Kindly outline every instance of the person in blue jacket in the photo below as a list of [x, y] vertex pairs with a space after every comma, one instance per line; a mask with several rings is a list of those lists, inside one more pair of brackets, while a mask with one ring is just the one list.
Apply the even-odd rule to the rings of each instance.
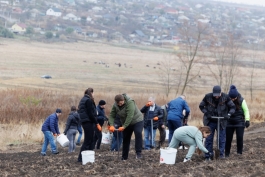
[[[96, 108], [97, 110], [97, 120], [100, 126], [102, 127], [104, 123], [105, 120], [107, 120], [105, 113], [105, 111], [106, 101], [104, 100], [100, 100], [99, 103]], [[100, 147], [102, 139], [102, 132], [97, 129], [95, 125], [94, 143], [93, 141], [94, 145], [92, 146], [97, 149], [100, 149]]]
[[47, 117], [44, 123], [43, 123], [41, 131], [43, 132], [44, 136], [44, 142], [42, 146], [41, 155], [44, 156], [46, 155], [47, 147], [49, 143], [50, 143], [52, 154], [57, 154], [59, 153], [57, 150], [56, 144], [55, 144], [53, 136], [55, 136], [55, 137], [60, 135], [60, 133], [58, 125], [58, 117], [60, 117], [62, 113], [61, 109], [56, 109], [56, 112]]
[[[187, 119], [189, 115], [190, 111], [190, 109], [186, 101], [185, 102], [185, 97], [186, 96], [182, 95], [177, 98], [173, 100], [170, 101], [167, 105], [167, 114], [168, 112], [167, 118], [169, 133], [168, 143], [170, 143], [171, 140], [174, 132], [175, 130], [183, 125], [183, 119]], [[184, 117], [183, 112], [185, 109], [185, 115]]]

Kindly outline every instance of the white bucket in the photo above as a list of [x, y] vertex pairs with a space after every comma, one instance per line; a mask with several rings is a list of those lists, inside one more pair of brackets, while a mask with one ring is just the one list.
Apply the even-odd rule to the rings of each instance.
[[168, 140], [169, 136], [169, 130], [166, 130], [166, 138], [164, 139]]
[[94, 163], [95, 159], [95, 152], [90, 150], [85, 150], [87, 151], [83, 151], [81, 152], [82, 158], [82, 164], [84, 165], [89, 162]]
[[177, 149], [173, 148], [167, 148], [165, 149], [160, 149], [160, 163], [171, 164], [175, 164], [176, 157], [177, 151]]
[[62, 147], [65, 147], [69, 145], [69, 141], [66, 135], [62, 134], [60, 134], [57, 138], [57, 140]]
[[104, 133], [103, 131], [102, 135], [102, 139], [101, 143], [104, 144], [110, 144], [111, 142], [111, 138], [112, 140], [111, 135], [108, 131], [108, 133]]

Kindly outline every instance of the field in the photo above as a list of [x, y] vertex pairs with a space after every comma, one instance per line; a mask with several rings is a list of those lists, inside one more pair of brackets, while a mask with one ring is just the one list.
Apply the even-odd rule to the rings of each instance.
[[[10, 40], [0, 39], [0, 132], [0, 176], [88, 176], [92, 175], [97, 176], [264, 176], [264, 162], [262, 158], [265, 152], [264, 133], [264, 92], [264, 69], [255, 69], [255, 87], [253, 100], [250, 100], [250, 94], [248, 90], [250, 68], [240, 67], [236, 77], [235, 84], [246, 99], [251, 113], [251, 124], [250, 129], [246, 130], [244, 152], [242, 156], [233, 155], [223, 161], [218, 160], [208, 164], [204, 162], [202, 156], [194, 155], [193, 161], [185, 164], [181, 163], [186, 153], [179, 150], [175, 165], [159, 164], [159, 150], [144, 151], [142, 160], [135, 160], [133, 146], [130, 152], [129, 160], [125, 162], [119, 160], [116, 153], [110, 153], [108, 145], [103, 145], [101, 150], [96, 152], [96, 160], [94, 164], [81, 165], [76, 163], [77, 151], [73, 154], [68, 154], [66, 148], [59, 148], [60, 154], [56, 156], [49, 155], [43, 158], [39, 156], [43, 136], [40, 128], [45, 118], [58, 107], [63, 108], [63, 115], [60, 121], [60, 128], [62, 132], [71, 105], [77, 105], [86, 87], [94, 87], [96, 104], [101, 98], [107, 101], [106, 111], [108, 116], [115, 94], [126, 93], [134, 99], [140, 109], [151, 95], [155, 96], [157, 104], [162, 105], [179, 95], [173, 89], [168, 98], [165, 96], [164, 85], [159, 79], [158, 75], [160, 63], [169, 58], [175, 59], [171, 48], [160, 48], [133, 46], [125, 45], [121, 47], [113, 44], [87, 43], [83, 42], [73, 43], [58, 43], [48, 44], [25, 41]], [[196, 69], [203, 68], [200, 76], [186, 91], [187, 101], [191, 109], [190, 125], [201, 125], [202, 114], [199, 110], [198, 106], [205, 93], [212, 92], [212, 88], [216, 83], [204, 66], [201, 62]], [[44, 79], [40, 77], [46, 74], [51, 75], [53, 79]], [[177, 68], [179, 63], [174, 61], [171, 68]]]

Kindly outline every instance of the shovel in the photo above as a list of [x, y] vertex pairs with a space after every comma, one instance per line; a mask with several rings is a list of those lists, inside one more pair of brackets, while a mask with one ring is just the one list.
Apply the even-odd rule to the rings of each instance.
[[217, 139], [216, 137], [217, 141], [217, 148], [215, 150], [215, 159], [217, 160], [220, 156], [219, 140], [220, 130], [220, 120], [225, 118], [223, 117], [212, 116], [211, 118], [213, 119], [217, 119]]
[[119, 133], [118, 129], [115, 129], [115, 130], [117, 134], [117, 143], [118, 157], [117, 157], [119, 160], [119, 148], [120, 150], [119, 143]]

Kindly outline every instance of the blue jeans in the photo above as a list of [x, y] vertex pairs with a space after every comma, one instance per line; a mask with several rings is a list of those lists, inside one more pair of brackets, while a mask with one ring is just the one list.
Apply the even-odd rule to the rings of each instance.
[[82, 127], [80, 126], [78, 126], [77, 129], [79, 133], [79, 135], [76, 143], [80, 143], [82, 135]]
[[41, 154], [46, 154], [48, 144], [50, 143], [52, 153], [53, 153], [57, 152], [57, 148], [55, 142], [52, 132], [48, 131], [43, 131], [44, 137], [44, 142], [42, 146]]
[[[111, 151], [117, 150], [115, 151], [119, 150], [123, 139], [123, 133], [121, 132], [114, 131], [116, 132], [113, 132], [112, 142], [111, 147]], [[118, 134], [119, 138], [118, 140], [117, 136]], [[119, 145], [118, 143], [119, 141]]]
[[175, 130], [180, 127], [182, 126], [182, 119], [177, 119], [175, 120], [168, 120], [168, 124], [169, 134], [168, 142], [170, 145], [171, 140]]
[[[146, 126], [148, 127], [144, 128], [144, 142], [145, 146], [144, 148], [149, 150], [151, 147], [155, 147], [155, 141], [156, 133], [156, 129], [153, 129], [153, 137], [152, 137], [151, 126]], [[151, 140], [152, 139], [152, 142]]]
[[[210, 152], [213, 153], [213, 149], [215, 129], [217, 132], [217, 122], [208, 122], [210, 123], [206, 126], [209, 126], [210, 128], [212, 133], [206, 138], [205, 145], [206, 149]], [[226, 140], [226, 129], [222, 129], [221, 125], [220, 127], [219, 141], [219, 145], [220, 155], [222, 157], [224, 156], [224, 152]], [[205, 158], [209, 158], [208, 155], [205, 155]]]

